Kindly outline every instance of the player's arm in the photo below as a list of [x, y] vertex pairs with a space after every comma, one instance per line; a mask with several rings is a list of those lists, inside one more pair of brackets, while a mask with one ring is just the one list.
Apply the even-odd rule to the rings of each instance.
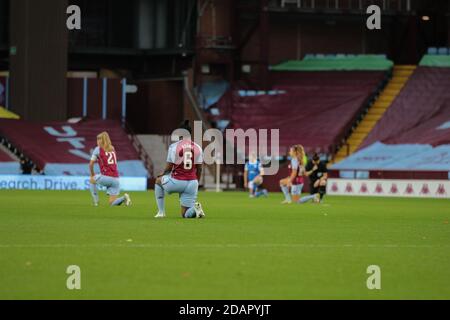
[[297, 173], [298, 167], [295, 169], [291, 170], [291, 176], [290, 174], [289, 179], [290, 183], [293, 183], [297, 175]]
[[309, 177], [312, 173], [318, 169], [317, 165], [315, 165], [313, 166], [308, 168], [307, 166], [305, 169], [305, 175]]
[[244, 187], [246, 188], [248, 184], [248, 171], [246, 167], [244, 170]]
[[199, 182], [201, 177], [202, 171], [202, 164], [196, 164], [196, 173], [197, 179]]
[[170, 174], [172, 172], [174, 165], [177, 161], [175, 153], [176, 153], [176, 144], [171, 144], [173, 145], [169, 146], [169, 149], [167, 154], [166, 165], [163, 172], [159, 175], [158, 174], [157, 178], [163, 177], [162, 176]]
[[90, 183], [95, 184], [95, 180], [94, 178], [95, 174], [94, 169], [94, 165], [96, 161], [94, 160], [90, 160], [89, 164], [90, 178]]
[[95, 162], [96, 162], [99, 155], [99, 149], [100, 148], [96, 147], [93, 152], [89, 163], [90, 178], [90, 182], [93, 184], [95, 184], [95, 180], [94, 178], [95, 174], [94, 169]]
[[90, 160], [89, 165], [90, 176], [93, 177], [95, 175], [94, 168], [95, 160]]
[[328, 176], [328, 171], [326, 165], [322, 163], [319, 164], [319, 169], [318, 169], [322, 174], [322, 175], [319, 180], [318, 178], [317, 185], [324, 186], [325, 186], [327, 182]]
[[202, 174], [203, 162], [204, 161], [203, 156], [203, 152], [200, 147], [198, 147], [199, 151], [196, 155], [194, 162], [195, 167], [196, 171], [196, 177], [199, 182]]
[[328, 178], [328, 172], [326, 171], [322, 173], [324, 174], [323, 175], [320, 180], [321, 180], [321, 181], [326, 183], [326, 182]]
[[264, 176], [264, 169], [261, 163], [259, 166], [259, 169], [260, 173], [259, 174], [261, 177]]
[[172, 163], [167, 162], [166, 165], [166, 166], [162, 174], [161, 174], [156, 177], [160, 177], [168, 174], [171, 173], [174, 164]]

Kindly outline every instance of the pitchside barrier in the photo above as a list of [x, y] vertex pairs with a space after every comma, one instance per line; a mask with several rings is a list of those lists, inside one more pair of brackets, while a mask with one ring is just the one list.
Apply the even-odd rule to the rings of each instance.
[[[83, 176], [56, 176], [34, 175], [0, 175], [0, 189], [37, 190], [89, 190], [89, 177]], [[120, 182], [121, 190], [126, 191], [147, 191], [147, 177], [120, 177]], [[103, 187], [99, 186], [100, 191], [104, 189]]]
[[437, 198], [450, 199], [450, 181], [444, 180], [389, 180], [385, 179], [381, 180], [371, 179], [328, 179], [327, 192], [330, 195], [353, 196], [369, 196], [392, 197], [406, 197], [429, 198]]

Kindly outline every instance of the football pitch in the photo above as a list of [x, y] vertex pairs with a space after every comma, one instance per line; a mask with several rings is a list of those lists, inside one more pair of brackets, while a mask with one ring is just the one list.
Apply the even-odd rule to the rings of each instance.
[[[157, 220], [152, 217], [157, 212], [153, 192], [130, 193], [134, 205], [130, 207], [108, 207], [103, 193], [99, 207], [91, 206], [90, 192], [62, 191], [12, 191], [0, 190], [0, 299], [450, 299], [450, 200], [375, 198], [325, 197], [325, 204], [280, 205], [281, 194], [272, 192], [267, 199], [249, 199], [245, 192], [199, 193], [207, 219], [181, 219], [177, 195], [171, 195], [166, 202], [167, 219]], [[81, 290], [70, 290], [66, 287], [67, 269], [72, 264], [80, 267]], [[369, 290], [366, 284], [370, 264], [380, 266], [381, 289]]]

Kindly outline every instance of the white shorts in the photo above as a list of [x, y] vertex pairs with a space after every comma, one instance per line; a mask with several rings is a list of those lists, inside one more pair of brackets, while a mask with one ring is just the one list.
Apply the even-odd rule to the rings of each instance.
[[193, 207], [197, 199], [198, 191], [198, 180], [179, 180], [175, 179], [169, 175], [164, 175], [166, 176], [161, 177], [161, 183], [162, 187], [166, 193], [170, 194], [174, 193], [178, 193], [180, 197], [180, 202], [181, 206], [189, 208]]

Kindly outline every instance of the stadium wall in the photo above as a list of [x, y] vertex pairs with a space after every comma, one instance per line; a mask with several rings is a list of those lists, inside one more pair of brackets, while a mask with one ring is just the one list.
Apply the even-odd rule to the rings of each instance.
[[[306, 20], [301, 18], [293, 19], [289, 19], [273, 18], [276, 20], [271, 22], [269, 37], [269, 64], [274, 65], [287, 60], [295, 60], [302, 59], [305, 55], [310, 53], [333, 54], [339, 53], [348, 54], [378, 54], [382, 53], [392, 57], [393, 53], [391, 46], [390, 25], [386, 28], [379, 31], [369, 33], [366, 29], [361, 27], [361, 21], [357, 20], [319, 19], [321, 20]], [[254, 34], [242, 51], [241, 58], [242, 63], [251, 63], [259, 60], [260, 50], [259, 34]], [[242, 76], [252, 82], [257, 82], [258, 73], [258, 65], [252, 65], [252, 72], [249, 74], [243, 74]]]
[[150, 80], [138, 81], [134, 83], [138, 88], [138, 92], [127, 96], [127, 119], [136, 134], [160, 134], [162, 135], [169, 134], [180, 124], [183, 119], [183, 83], [180, 78], [172, 79]]
[[66, 16], [67, 0], [43, 0], [39, 1], [25, 0], [10, 1], [10, 74], [11, 96], [11, 110], [27, 120], [38, 121], [65, 120], [67, 115], [66, 77], [67, 67], [68, 33], [66, 25]]
[[[0, 190], [4, 189], [17, 190], [89, 190], [90, 186], [89, 177], [85, 176], [53, 176], [31, 175], [0, 175]], [[126, 191], [147, 191], [147, 177], [121, 177], [120, 182], [121, 190]], [[98, 186], [102, 191], [105, 187]]]
[[379, 179], [389, 179], [412, 180], [445, 180], [450, 179], [450, 171], [429, 171], [409, 170], [329, 170], [329, 174], [331, 178], [349, 178], [356, 179], [360, 178]]
[[[92, 79], [86, 79], [86, 117], [93, 119], [103, 119], [103, 86], [105, 80], [106, 82], [106, 119], [121, 120], [122, 104], [122, 79], [112, 79], [94, 78]], [[83, 117], [84, 78], [67, 78], [67, 112], [68, 118], [77, 117]]]
[[450, 181], [440, 180], [389, 180], [385, 179], [381, 180], [363, 180], [341, 179], [329, 179], [327, 186], [327, 192], [329, 195], [352, 196], [368, 196], [391, 197], [409, 197], [450, 199]]

